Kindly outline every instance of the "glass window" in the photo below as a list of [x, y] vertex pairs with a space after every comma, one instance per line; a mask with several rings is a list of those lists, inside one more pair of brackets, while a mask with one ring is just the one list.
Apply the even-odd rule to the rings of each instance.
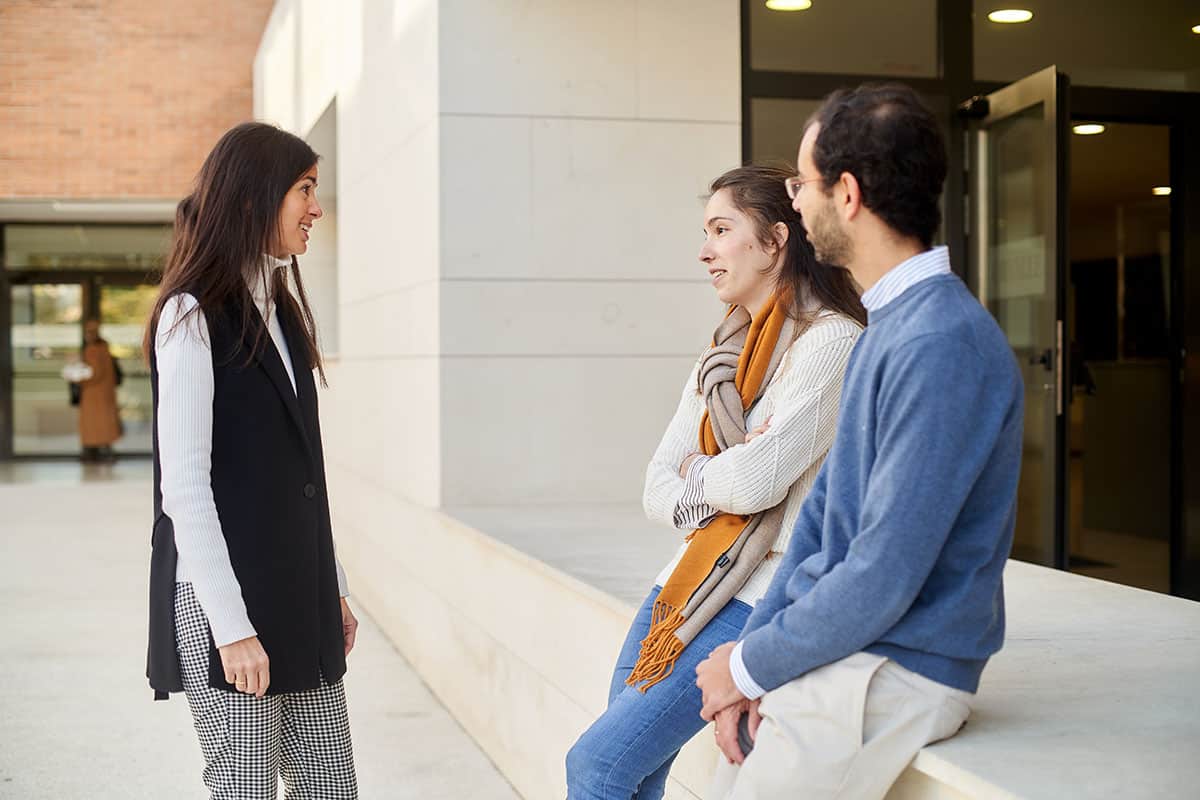
[[801, 11], [777, 11], [768, 9], [764, 0], [751, 0], [749, 13], [751, 66], [753, 70], [907, 77], [938, 77], [937, 0], [899, 0], [895, 2], [873, 2], [869, 0], [815, 0], [809, 9]]
[[171, 227], [160, 225], [94, 225], [12, 224], [4, 227], [4, 267], [10, 270], [109, 269], [145, 271], [161, 269], [170, 240]]
[[12, 317], [11, 348], [13, 383], [12, 408], [14, 432], [14, 452], [19, 455], [73, 454], [79, 452], [78, 411], [69, 403], [69, 387], [61, 372], [67, 364], [78, 360], [82, 343], [83, 287], [79, 283], [19, 285], [9, 288]]
[[[1190, 29], [1200, 23], [1200, 8], [1180, 0], [1142, 0], [1136, 3], [1097, 3], [1092, 0], [1022, 0], [1016, 3], [985, 0], [974, 0], [974, 31], [975, 79], [1009, 83], [1053, 64], [1069, 76], [1073, 85], [1142, 89], [1200, 91], [1200, 37]], [[1017, 7], [1033, 12], [1030, 21], [1013, 25], [989, 21], [988, 14], [994, 10]]]
[[[794, 167], [805, 123], [821, 104], [820, 99], [754, 98], [750, 102], [751, 160], [757, 163], [782, 161]], [[939, 120], [944, 138], [950, 136], [950, 126], [944, 97], [926, 96], [925, 100]], [[935, 244], [945, 244], [944, 194], [942, 195], [943, 222], [935, 236]]]
[[821, 100], [754, 98], [751, 102], [751, 159], [756, 162], [782, 161], [794, 167], [797, 157], [797, 153], [804, 126], [810, 116], [820, 105]]

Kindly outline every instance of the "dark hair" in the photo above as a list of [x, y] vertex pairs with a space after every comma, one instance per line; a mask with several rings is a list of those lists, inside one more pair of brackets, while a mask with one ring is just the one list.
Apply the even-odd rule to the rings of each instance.
[[914, 89], [900, 83], [875, 84], [837, 90], [827, 97], [807, 125], [820, 124], [812, 156], [827, 193], [843, 173], [852, 173], [860, 186], [863, 204], [900, 234], [918, 239], [924, 247], [930, 248], [941, 221], [939, 201], [947, 171], [947, 156], [939, 123]]
[[787, 225], [788, 235], [777, 280], [777, 289], [789, 292], [793, 302], [793, 316], [800, 316], [799, 302], [806, 294], [812, 296], [821, 306], [851, 317], [864, 326], [867, 322], [867, 314], [860, 301], [858, 290], [846, 269], [825, 264], [817, 260], [800, 216], [792, 207], [784, 182], [796, 173], [791, 167], [780, 165], [752, 164], [730, 170], [714, 180], [709, 187], [712, 194], [728, 188], [734, 205], [754, 222], [760, 244], [771, 249], [778, 247], [773, 228], [777, 222]]
[[[191, 192], [177, 205], [174, 229], [159, 294], [144, 337], [143, 348], [147, 359], [153, 346], [153, 336], [164, 305], [173, 295], [184, 291], [194, 294], [205, 316], [233, 313], [240, 317], [241, 335], [252, 334], [253, 345], [250, 360], [262, 350], [269, 334], [252, 302], [248, 302], [247, 270], [258, 269], [275, 307], [301, 324], [308, 366], [317, 369], [324, 385], [325, 377], [316, 337], [316, 326], [294, 256], [289, 270], [268, 269], [264, 259], [278, 239], [278, 216], [281, 203], [290, 189], [320, 158], [305, 141], [270, 124], [241, 123], [224, 134], [204, 161]], [[295, 294], [289, 289], [289, 275], [295, 286]], [[182, 324], [189, 314], [175, 324]]]

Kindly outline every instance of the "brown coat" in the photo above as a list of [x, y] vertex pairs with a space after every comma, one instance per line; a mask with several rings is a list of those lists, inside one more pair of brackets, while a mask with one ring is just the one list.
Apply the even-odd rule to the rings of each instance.
[[83, 447], [101, 447], [110, 446], [120, 438], [120, 432], [117, 402], [115, 373], [111, 353], [106, 342], [100, 341], [86, 346], [83, 353], [83, 360], [93, 371], [92, 377], [81, 383], [80, 414], [79, 430]]

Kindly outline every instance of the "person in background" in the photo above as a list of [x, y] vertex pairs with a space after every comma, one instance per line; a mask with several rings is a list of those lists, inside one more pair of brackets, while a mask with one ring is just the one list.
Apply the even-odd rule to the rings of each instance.
[[98, 319], [87, 319], [84, 328], [84, 345], [80, 359], [91, 371], [91, 377], [79, 381], [79, 427], [83, 462], [103, 461], [108, 463], [114, 459], [112, 447], [122, 436], [117, 401], [117, 368], [108, 344], [100, 335], [100, 325]]

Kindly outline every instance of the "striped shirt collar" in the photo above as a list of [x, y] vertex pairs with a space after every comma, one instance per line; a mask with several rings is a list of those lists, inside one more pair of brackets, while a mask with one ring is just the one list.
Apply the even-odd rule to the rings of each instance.
[[861, 301], [868, 312], [875, 312], [881, 309], [917, 283], [931, 277], [952, 273], [947, 246], [938, 246], [905, 260], [890, 270], [862, 296]]

